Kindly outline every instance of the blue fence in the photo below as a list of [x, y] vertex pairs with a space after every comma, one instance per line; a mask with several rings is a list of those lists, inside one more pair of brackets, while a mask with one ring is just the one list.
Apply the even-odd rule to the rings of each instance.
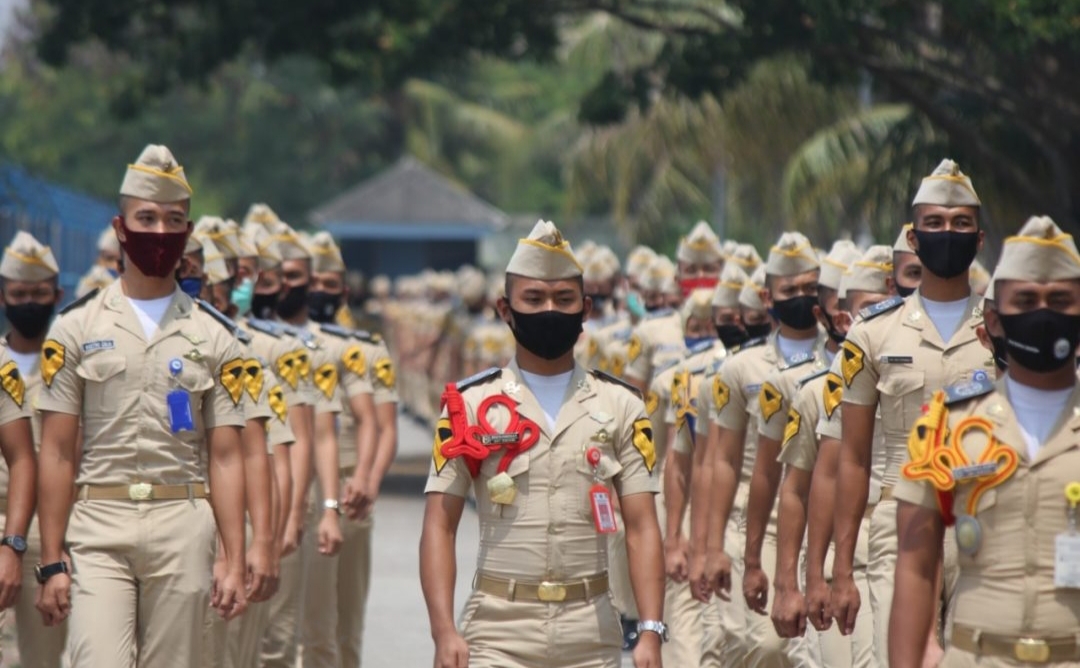
[[0, 162], [0, 246], [6, 245], [18, 230], [28, 231], [42, 243], [51, 247], [61, 269], [60, 283], [67, 293], [66, 301], [72, 300], [78, 280], [97, 259], [97, 237], [116, 213], [116, 205], [37, 178], [22, 168]]

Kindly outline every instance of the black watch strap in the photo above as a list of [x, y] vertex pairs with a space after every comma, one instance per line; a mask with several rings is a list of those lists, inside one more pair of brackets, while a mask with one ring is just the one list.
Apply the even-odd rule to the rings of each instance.
[[35, 572], [36, 578], [39, 584], [43, 584], [49, 579], [55, 575], [68, 572], [67, 564], [63, 561], [57, 562], [45, 565], [39, 564], [35, 567]]

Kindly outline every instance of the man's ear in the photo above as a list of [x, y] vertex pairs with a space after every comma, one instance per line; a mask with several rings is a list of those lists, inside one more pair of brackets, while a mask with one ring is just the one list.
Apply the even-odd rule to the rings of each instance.
[[1004, 337], [1004, 331], [1000, 321], [999, 315], [995, 309], [987, 308], [983, 310], [984, 327], [988, 335]]
[[593, 305], [592, 298], [586, 295], [583, 299], [583, 321], [589, 320], [590, 315], [592, 311]]
[[127, 238], [123, 233], [124, 228], [123, 217], [119, 215], [113, 217], [111, 224], [117, 237], [118, 241], [122, 242]]
[[907, 230], [906, 235], [908, 244], [912, 251], [917, 253], [918, 247], [918, 241], [915, 232], [914, 228]]
[[978, 339], [982, 346], [993, 353], [993, 346], [990, 340], [990, 337], [984, 324], [976, 327], [975, 332]]
[[769, 309], [773, 307], [773, 301], [772, 297], [771, 292], [768, 288], [763, 288], [759, 290], [759, 297], [766, 309]]
[[833, 318], [834, 326], [837, 332], [846, 335], [854, 323], [854, 318], [848, 311], [840, 310]]
[[512, 326], [512, 314], [510, 311], [510, 306], [507, 297], [500, 297], [496, 302], [495, 307], [500, 319], [505, 323]]
[[894, 296], [898, 294], [896, 287], [896, 282], [894, 277], [890, 274], [885, 277], [885, 283], [887, 291], [890, 296]]

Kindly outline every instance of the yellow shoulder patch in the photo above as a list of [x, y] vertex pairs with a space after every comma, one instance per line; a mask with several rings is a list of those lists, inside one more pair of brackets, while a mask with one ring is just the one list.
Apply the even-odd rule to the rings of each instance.
[[620, 354], [612, 355], [609, 374], [621, 379], [624, 376], [626, 361]]
[[366, 373], [366, 358], [360, 345], [351, 345], [345, 351], [342, 358], [344, 367], [349, 371], [361, 377]]
[[659, 406], [659, 397], [655, 391], [649, 391], [645, 398], [645, 407], [647, 415], [652, 416]]
[[789, 411], [783, 437], [782, 445], [785, 446], [798, 434], [801, 426], [801, 416], [793, 406]]
[[295, 354], [298, 366], [298, 372], [301, 379], [310, 379], [312, 376], [311, 358], [309, 352], [305, 349], [298, 349]]
[[855, 378], [863, 369], [865, 365], [865, 353], [859, 346], [850, 341], [845, 341], [842, 345], [841, 353], [842, 357], [841, 362], [841, 371], [846, 385], [849, 389], [852, 383]]
[[261, 362], [257, 359], [249, 359], [244, 362], [244, 382], [248, 395], [253, 402], [258, 402], [262, 392], [264, 383], [263, 369]]
[[0, 369], [0, 383], [2, 383], [3, 388], [20, 409], [23, 405], [25, 397], [25, 384], [15, 361], [10, 361]]
[[782, 408], [782, 396], [778, 389], [769, 382], [765, 382], [760, 390], [758, 398], [762, 418], [767, 422]]
[[50, 339], [44, 342], [41, 353], [41, 359], [40, 364], [42, 377], [46, 386], [50, 387], [55, 376], [63, 367], [65, 363], [66, 353], [66, 349], [62, 344], [55, 340]]
[[642, 418], [635, 421], [633, 425], [633, 434], [632, 441], [634, 446], [638, 451], [642, 457], [647, 470], [651, 474], [656, 464], [656, 455], [653, 430], [651, 421], [647, 418]]
[[393, 363], [389, 358], [385, 358], [378, 361], [375, 366], [375, 377], [386, 389], [394, 389], [396, 381], [396, 375]]
[[823, 404], [827, 418], [831, 419], [836, 410], [842, 402], [843, 382], [840, 376], [830, 371], [826, 377], [823, 389]]
[[276, 359], [276, 364], [278, 376], [286, 382], [292, 390], [298, 389], [299, 382], [301, 378], [300, 367], [300, 363], [297, 357], [298, 351], [294, 350], [283, 354]]
[[338, 384], [338, 374], [336, 366], [332, 363], [326, 363], [318, 368], [315, 373], [314, 379], [314, 383], [327, 399], [331, 399], [333, 396]]
[[444, 455], [442, 451], [443, 446], [453, 438], [453, 433], [451, 424], [448, 418], [444, 417], [438, 420], [435, 430], [432, 456], [435, 469], [437, 474], [441, 472], [448, 460]]
[[630, 337], [628, 344], [628, 351], [627, 356], [630, 363], [633, 363], [640, 355], [642, 351], [642, 344], [640, 338], [635, 334]]
[[274, 414], [280, 422], [285, 423], [287, 419], [287, 402], [284, 396], [283, 388], [279, 385], [275, 385], [270, 390], [268, 394], [268, 403]]
[[730, 390], [718, 373], [713, 379], [712, 388], [712, 393], [715, 411], [719, 413], [730, 402]]
[[220, 374], [220, 380], [221, 384], [226, 390], [234, 405], [238, 405], [242, 396], [245, 387], [244, 374], [244, 367], [245, 361], [239, 357], [222, 364]]

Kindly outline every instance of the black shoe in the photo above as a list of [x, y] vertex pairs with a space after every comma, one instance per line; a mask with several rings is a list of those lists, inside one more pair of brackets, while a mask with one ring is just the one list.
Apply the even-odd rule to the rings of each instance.
[[630, 652], [634, 649], [639, 639], [639, 635], [637, 627], [638, 621], [622, 616], [621, 622], [623, 633], [623, 651]]

